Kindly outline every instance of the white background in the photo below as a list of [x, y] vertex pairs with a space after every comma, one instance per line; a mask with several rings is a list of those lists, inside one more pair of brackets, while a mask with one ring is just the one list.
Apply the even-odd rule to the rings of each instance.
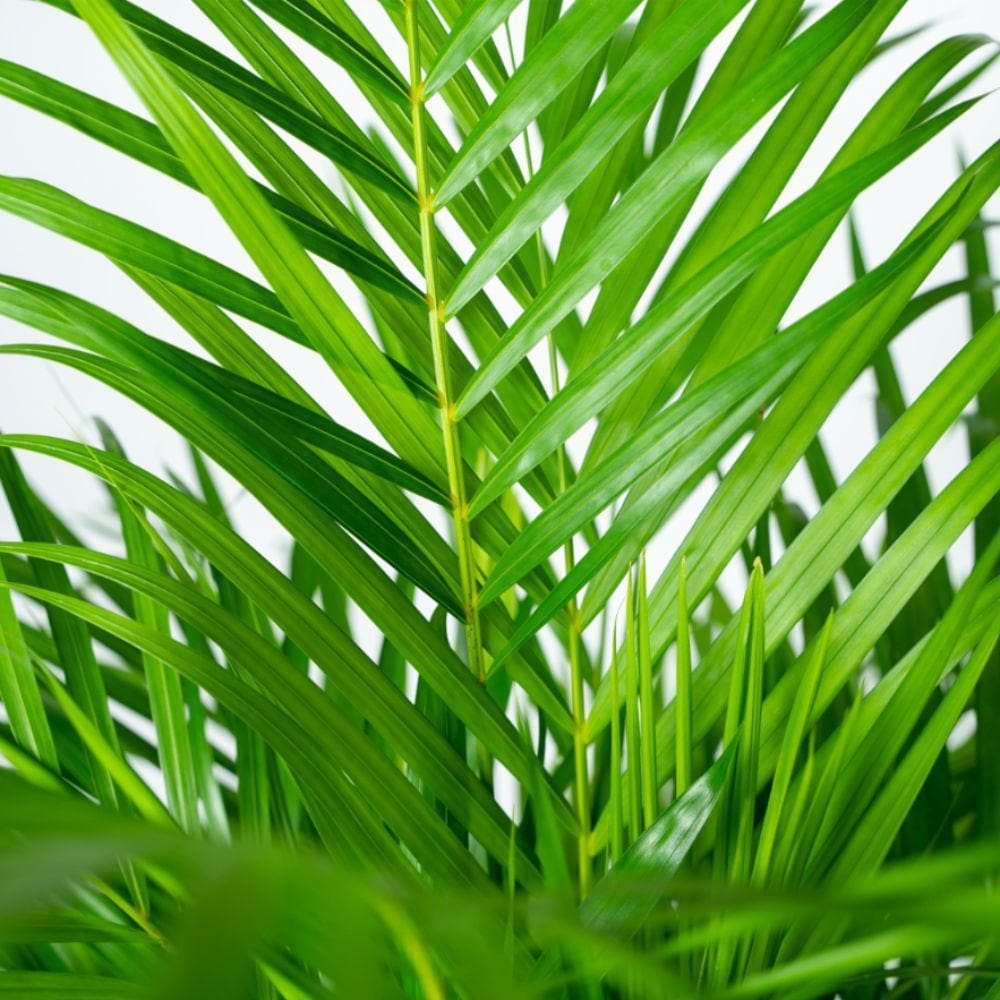
[[[251, 265], [200, 196], [34, 112], [0, 98], [0, 173], [41, 179], [252, 273]], [[100, 413], [117, 429], [133, 459], [160, 473], [167, 467], [187, 472], [185, 448], [168, 429], [94, 383], [36, 360], [0, 357], [0, 425], [4, 430], [93, 438], [89, 418]], [[958, 147], [971, 159], [1000, 137], [1000, 98], [989, 98], [956, 126], [860, 200], [858, 214], [870, 261], [881, 259], [955, 177]], [[113, 267], [95, 253], [0, 212], [0, 271], [48, 282], [117, 311], [148, 331], [185, 342], [167, 319]], [[0, 56], [27, 65], [137, 111], [141, 110], [108, 59], [78, 20], [30, 0], [4, 0], [0, 5]], [[911, 0], [892, 30], [937, 22], [924, 36], [881, 59], [850, 92], [793, 185], [795, 194], [814, 177], [876, 98], [932, 41], [959, 32], [978, 32], [1000, 37], [1000, 4], [995, 0]], [[923, 388], [967, 337], [966, 306], [958, 301], [933, 313], [897, 343], [896, 352], [909, 398]], [[25, 457], [25, 465], [45, 495], [73, 522], [103, 532], [110, 524], [102, 493], [93, 483], [54, 462]], [[837, 409], [823, 432], [838, 474], [844, 476], [874, 442], [872, 384], [863, 377]], [[317, 391], [338, 421], [367, 429], [351, 400], [313, 363], [275, 336], [262, 331], [260, 339]], [[798, 312], [825, 299], [847, 281], [847, 244], [843, 233], [836, 238], [794, 309]], [[226, 488], [245, 531], [273, 558], [282, 558], [284, 542], [267, 517], [230, 482]], [[161, 0], [144, 5], [232, 53], [189, 0]], [[955, 429], [935, 448], [930, 465], [933, 485], [938, 490], [967, 459], [963, 433]], [[369, 115], [363, 101], [337, 70], [310, 55], [309, 60], [338, 97], [362, 121]], [[353, 5], [398, 57], [400, 50], [376, 0], [352, 0]], [[35, 339], [34, 333], [0, 318], [0, 343]], [[803, 476], [795, 475], [791, 485], [795, 497], [809, 510], [816, 504]], [[663, 559], [679, 540], [683, 524], [677, 524], [658, 541], [657, 554]], [[962, 257], [954, 252], [933, 280], [958, 277]], [[720, 179], [744, 158], [752, 136], [725, 164]], [[0, 510], [0, 535], [10, 534], [10, 518]], [[954, 559], [960, 564], [967, 558], [960, 549]]]

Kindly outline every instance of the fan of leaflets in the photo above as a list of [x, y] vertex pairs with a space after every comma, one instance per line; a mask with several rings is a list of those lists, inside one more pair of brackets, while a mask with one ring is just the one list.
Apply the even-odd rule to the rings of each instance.
[[[4, 365], [63, 365], [135, 403], [189, 444], [187, 468], [141, 469], [101, 421], [63, 438], [37, 435], [5, 413], [0, 482], [12, 515], [0, 559], [0, 996], [49, 998], [600, 997], [995, 997], [1000, 963], [1000, 578], [1000, 332], [988, 246], [1000, 175], [1000, 141], [950, 177], [927, 178], [937, 200], [913, 206], [916, 225], [882, 260], [867, 256], [854, 201], [986, 103], [997, 46], [987, 37], [898, 32], [905, 0], [574, 0], [192, 0], [212, 34], [197, 38], [130, 0], [5, 0], [39, 27], [77, 17], [133, 89], [143, 116], [78, 89], [61, 68], [0, 62], [0, 94], [202, 195], [255, 267], [254, 278], [151, 229], [32, 178], [0, 176], [0, 209], [105, 256], [165, 313], [176, 335], [162, 337], [58, 286], [59, 274], [0, 275]], [[952, 298], [966, 305], [969, 335], [914, 399], [902, 391], [900, 334]], [[819, 432], [860, 377], [876, 384], [877, 442], [842, 482], [834, 476]], [[116, 538], [65, 521], [22, 473], [59, 462], [103, 482]], [[785, 193], [835, 111], [889, 51], [903, 68], [800, 195]], [[849, 231], [854, 275], [838, 294], [792, 322], [789, 310], [822, 254]], [[361, 435], [294, 378], [277, 339], [331, 374], [371, 431]], [[265, 559], [231, 518], [235, 490], [254, 498], [282, 533], [283, 565]], [[941, 440], [964, 452], [969, 456], [948, 484], [932, 490], [924, 462]], [[809, 475], [819, 505], [809, 518], [790, 497], [795, 468]], [[964, 577], [945, 559], [971, 530], [976, 558]], [[965, 275], [942, 284], [938, 264], [957, 247]], [[643, 554], [663, 536], [680, 539], [656, 565]], [[722, 574], [743, 574], [746, 595], [736, 601]], [[732, 152], [752, 131], [753, 150], [734, 170]]]

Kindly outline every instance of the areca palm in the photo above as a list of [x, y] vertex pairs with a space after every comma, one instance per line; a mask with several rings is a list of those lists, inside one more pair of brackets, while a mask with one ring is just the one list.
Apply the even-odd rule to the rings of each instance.
[[[0, 906], [0, 991], [19, 996], [565, 996], [981, 994], [995, 975], [1000, 816], [998, 535], [1000, 344], [987, 239], [1000, 178], [1000, 144], [961, 167], [883, 260], [867, 259], [857, 199], [981, 104], [996, 46], [985, 36], [954, 35], [932, 44], [892, 28], [906, 0], [840, 0], [811, 10], [799, 0], [433, 0], [194, 0], [221, 43], [207, 43], [130, 0], [43, 0], [92, 32], [142, 103], [143, 115], [16, 62], [0, 62], [0, 93], [203, 195], [253, 265], [253, 275], [36, 179], [0, 176], [0, 208], [105, 256], [184, 333], [160, 337], [39, 274], [0, 276], [0, 314], [45, 335], [0, 350], [78, 372], [149, 412], [189, 445], [188, 468], [140, 468], [107, 424], [59, 438], [10, 427], [0, 438], [0, 478], [18, 533], [0, 544], [0, 694], [5, 710]], [[901, 386], [896, 338], [949, 299], [967, 302], [971, 335], [914, 399]], [[104, 483], [115, 539], [66, 523], [21, 471], [25, 455], [74, 467]], [[905, 44], [912, 57], [802, 193], [793, 183], [837, 108], [884, 54]], [[848, 476], [836, 478], [819, 432], [866, 372], [877, 386], [877, 442]], [[851, 281], [804, 315], [798, 296], [847, 224], [853, 253]], [[267, 512], [284, 545], [277, 565], [236, 524], [223, 484], [233, 483]], [[964, 423], [970, 456], [947, 486], [931, 489], [928, 454]], [[279, 337], [333, 377], [342, 396], [312, 392], [280, 358]], [[807, 518], [789, 485], [803, 465], [819, 505]], [[971, 528], [976, 558], [962, 575], [946, 560]], [[937, 265], [956, 247], [964, 249], [964, 277], [941, 283]], [[668, 532], [666, 559], [645, 555]]]

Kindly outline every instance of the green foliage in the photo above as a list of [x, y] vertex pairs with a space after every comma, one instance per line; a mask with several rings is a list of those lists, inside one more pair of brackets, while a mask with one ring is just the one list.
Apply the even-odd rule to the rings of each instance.
[[[38, 180], [0, 176], [0, 209], [107, 257], [191, 338], [180, 347], [34, 275], [0, 275], [0, 314], [44, 335], [0, 353], [70, 367], [145, 409], [188, 443], [192, 469], [160, 476], [131, 462], [113, 430], [98, 420], [89, 441], [40, 436], [17, 426], [0, 435], [0, 482], [17, 534], [0, 542], [0, 996], [49, 998], [668, 997], [972, 1000], [997, 993], [1000, 971], [1000, 578], [1000, 328], [988, 236], [1000, 179], [1000, 141], [942, 182], [899, 244], [869, 266], [855, 202], [976, 106], [997, 50], [987, 37], [890, 34], [905, 0], [839, 0], [810, 9], [799, 0], [575, 0], [195, 0], [235, 53], [233, 58], [128, 0], [43, 0], [93, 33], [136, 94], [148, 118], [18, 63], [0, 60], [0, 93], [203, 195], [257, 269], [256, 278]], [[24, 475], [23, 456], [77, 468], [103, 483], [116, 539], [66, 524]], [[969, 336], [913, 399], [897, 371], [909, 326], [958, 296], [968, 304]], [[870, 87], [871, 64], [901, 45], [916, 53], [807, 187], [798, 183], [806, 156], [849, 91]], [[868, 372], [875, 378], [877, 442], [845, 478], [835, 476], [820, 436], [833, 410]], [[331, 373], [372, 430], [353, 432], [269, 353], [256, 327], [290, 340]], [[797, 294], [848, 220], [853, 278], [835, 296], [790, 322]], [[288, 557], [276, 566], [242, 534], [216, 477], [221, 470], [270, 514]], [[965, 423], [969, 460], [936, 490], [926, 460]], [[810, 517], [792, 500], [800, 467], [820, 501]], [[351, 79], [356, 101], [320, 81], [328, 66]], [[957, 248], [965, 273], [941, 284], [937, 266]], [[744, 163], [729, 155], [754, 128], [759, 139]]]

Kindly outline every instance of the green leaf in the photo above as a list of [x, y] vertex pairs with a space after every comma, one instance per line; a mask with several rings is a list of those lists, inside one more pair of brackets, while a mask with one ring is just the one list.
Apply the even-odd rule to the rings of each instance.
[[93, 207], [52, 186], [34, 180], [0, 177], [0, 207], [109, 256], [114, 260], [135, 267], [194, 292], [227, 309], [276, 331], [299, 343], [307, 342], [277, 298], [270, 290], [206, 256], [121, 218]]
[[[905, 159], [955, 119], [950, 111], [945, 117], [933, 120], [830, 178], [825, 179], [731, 247], [696, 276], [655, 305], [644, 317], [604, 352], [599, 360], [567, 385], [522, 432], [488, 476], [473, 503], [473, 510], [482, 508], [594, 414], [614, 400], [632, 380], [641, 375], [652, 359], [742, 282], [764, 261], [810, 228], [820, 219], [849, 205], [855, 196]], [[492, 370], [489, 361], [478, 374]]]
[[170, 143], [260, 269], [312, 345], [317, 349], [398, 453], [427, 475], [439, 470], [441, 459], [430, 415], [413, 398], [344, 303], [257, 191], [215, 134], [188, 103], [174, 82], [106, 0], [82, 0], [76, 5], [106, 47], [120, 63], [130, 81], [153, 114]]
[[[105, 686], [93, 652], [90, 633], [81, 622], [54, 609], [49, 615], [49, 624], [67, 680], [71, 696], [105, 741], [117, 752], [118, 747], [114, 724], [110, 714]], [[0, 481], [22, 537], [29, 541], [47, 542], [54, 539], [42, 506], [36, 498], [12, 452], [4, 448], [0, 456]], [[31, 564], [34, 574], [44, 587], [62, 593], [72, 593], [72, 587], [63, 567], [42, 563]], [[117, 799], [110, 777], [101, 761], [92, 758], [92, 780], [101, 800], [114, 805]]]
[[[681, 797], [692, 785], [692, 758], [691, 659], [691, 649], [689, 631], [689, 614], [686, 597], [686, 559], [682, 556], [679, 568], [678, 599], [678, 617], [675, 686], [676, 743], [675, 748], [675, 784], [677, 797]], [[612, 704], [616, 703], [614, 692], [612, 692]]]
[[[1000, 146], [987, 152], [942, 198], [906, 243], [925, 234], [931, 241], [903, 277], [824, 342], [774, 408], [713, 497], [685, 545], [690, 571], [689, 584], [695, 579], [694, 551], [712, 551], [727, 560], [734, 554], [766, 505], [770, 503], [785, 475], [811, 442], [839, 394], [852, 382], [913, 293], [965, 225], [965, 221], [1000, 185]], [[652, 603], [654, 650], [673, 632], [676, 612], [665, 598], [666, 584], [654, 588]], [[728, 521], [734, 529], [727, 546], [720, 545], [721, 526]], [[755, 502], [747, 504], [747, 489], [751, 490]], [[707, 592], [697, 588], [697, 601]], [[938, 233], [932, 236], [928, 230], [937, 228]], [[705, 547], [705, 539], [712, 539], [713, 543]]]
[[[18, 41], [0, 64], [0, 97], [19, 121], [44, 114], [69, 143], [97, 140], [125, 171], [150, 167], [229, 228], [246, 266], [235, 268], [76, 196], [72, 144], [56, 178], [0, 178], [0, 208], [98, 252], [143, 291], [169, 328], [161, 339], [33, 274], [0, 278], [0, 317], [40, 331], [0, 349], [10, 370], [56, 364], [141, 408], [189, 457], [148, 472], [128, 460], [98, 417], [103, 443], [0, 434], [0, 474], [14, 529], [0, 550], [0, 991], [9, 995], [334, 997], [683, 997], [871, 1000], [882, 994], [976, 1000], [994, 972], [998, 848], [990, 751], [998, 710], [997, 378], [1000, 336], [989, 253], [1000, 189], [1000, 141], [943, 180], [915, 155], [978, 103], [998, 62], [987, 36], [893, 28], [907, 0], [609, 0], [196, 0], [193, 12], [131, 0], [39, 0], [23, 16], [44, 43], [30, 59]], [[915, 226], [868, 266], [851, 214], [904, 164], [920, 181], [902, 200]], [[89, 95], [72, 67], [54, 65], [62, 30], [93, 40], [138, 100]], [[943, 329], [941, 305], [965, 298], [970, 336], [915, 373], [913, 345]], [[834, 435], [853, 405], [877, 435], [852, 458]], [[29, 488], [11, 453], [56, 477], [50, 504]], [[848, 248], [854, 273], [815, 303], [810, 298]], [[84, 475], [100, 502], [59, 485]], [[935, 276], [958, 250], [963, 273]], [[875, 408], [854, 390], [871, 376]]]
[[[951, 660], [963, 628], [984, 585], [988, 581], [1000, 553], [999, 535], [970, 574], [908, 671], [906, 687], [894, 691], [878, 716], [855, 741], [831, 791], [831, 806], [837, 805], [846, 822], [813, 845], [813, 852], [819, 864], [828, 857], [832, 844], [841, 845], [855, 828], [865, 805], [884, 792], [883, 784], [892, 763], [904, 748], [907, 736], [919, 722], [921, 713], [939, 682], [940, 664]], [[887, 851], [897, 830], [890, 824], [874, 838], [870, 829], [864, 841], [854, 843], [864, 853], [873, 852], [877, 856], [879, 841]], [[980, 653], [985, 644], [987, 658], [999, 632], [991, 629], [980, 644]], [[972, 688], [959, 701], [954, 720], [941, 738], [942, 745]], [[953, 710], [943, 702], [936, 708], [948, 717]], [[898, 824], [909, 810], [910, 802], [904, 802]], [[848, 859], [841, 855], [836, 864], [848, 866]], [[976, 674], [985, 664], [985, 660], [971, 672]], [[915, 791], [923, 784], [922, 780], [911, 786]], [[890, 808], [894, 813], [901, 803], [896, 802]]]
[[145, 995], [139, 985], [111, 977], [52, 972], [28, 972], [6, 971], [0, 974], [0, 996], [20, 997], [35, 1000], [117, 1000], [121, 998], [137, 999]]
[[[196, 995], [200, 992], [224, 1000], [238, 1000], [254, 992], [255, 966], [254, 955], [263, 946], [266, 933], [281, 916], [281, 895], [276, 872], [235, 860], [218, 872], [211, 885], [204, 887], [185, 914], [173, 937], [175, 952], [162, 966], [149, 995], [156, 1000], [170, 1000], [175, 997]], [[234, 913], [233, 899], [241, 900]], [[218, 934], [218, 928], [226, 928], [223, 935]]]
[[[929, 247], [932, 233], [908, 246], [824, 306], [808, 316], [745, 361], [746, 367], [736, 366], [667, 409], [630, 446], [578, 481], [527, 529], [499, 564], [495, 573], [516, 571], [550, 549], [552, 535], [570, 534], [578, 528], [577, 502], [591, 518], [620, 491], [619, 487], [662, 459], [665, 450], [695, 434], [693, 446], [650, 484], [639, 501], [620, 513], [610, 528], [553, 590], [550, 596], [518, 630], [508, 647], [510, 651], [547, 621], [567, 595], [577, 592], [622, 545], [637, 550], [645, 541], [634, 531], [647, 515], [730, 442], [773, 391], [837, 326], [906, 273]], [[766, 379], [772, 363], [776, 365], [770, 386], [766, 381], [758, 394], [747, 394], [740, 405], [732, 406], [731, 391], [737, 401], [762, 373]], [[721, 422], [714, 414], [728, 403], [733, 407]], [[495, 595], [492, 577], [484, 591], [484, 601]], [[699, 420], [707, 422], [708, 432], [698, 438]], [[683, 420], [692, 413], [695, 420]]]
[[[901, 5], [894, 2], [878, 4], [857, 31], [795, 90], [745, 165], [686, 244], [655, 295], [660, 299], [692, 276], [768, 216], [798, 168], [863, 61], [871, 43]], [[609, 409], [588, 451], [588, 465], [642, 423], [647, 411], [675, 392], [692, 364], [696, 365], [692, 387], [767, 337], [779, 323], [820, 252], [834, 232], [842, 215], [836, 212], [812, 227], [811, 231], [764, 263], [729, 304], [724, 302], [703, 324], [687, 329]], [[912, 113], [936, 81], [984, 41], [974, 36], [949, 39], [934, 48], [897, 79], [841, 147], [820, 178], [831, 177], [889, 143], [908, 129]], [[632, 272], [610, 276], [588, 322], [594, 340], [602, 343], [622, 326], [641, 289], [633, 271], [649, 271], [638, 263]]]
[[782, 826], [786, 800], [800, 751], [812, 714], [821, 671], [826, 660], [833, 620], [830, 615], [812, 650], [807, 668], [801, 680], [786, 726], [781, 747], [775, 766], [775, 770], [753, 866], [753, 880], [758, 884], [766, 882], [770, 874], [772, 859], [778, 837], [788, 835]]
[[[316, 461], [312, 452], [281, 436], [281, 423], [257, 423], [261, 414], [233, 405], [216, 386], [206, 391], [176, 370], [160, 368], [160, 381], [139, 374], [126, 367], [88, 353], [38, 345], [0, 346], [0, 353], [15, 353], [52, 360], [87, 374], [136, 401], [182, 432], [242, 480], [251, 481], [263, 472], [276, 479], [272, 488], [296, 496], [325, 512], [331, 527], [336, 522], [365, 542], [452, 611], [458, 606], [450, 585], [436, 568], [430, 565], [405, 534], [328, 465]], [[342, 549], [353, 547], [345, 534], [336, 539]], [[336, 533], [328, 531], [328, 539], [333, 543]]]
[[[157, 748], [171, 814], [184, 831], [195, 834], [200, 828], [197, 785], [191, 742], [188, 734], [185, 704], [180, 678], [156, 658], [144, 657], [143, 662], [152, 720], [156, 731]], [[134, 510], [125, 497], [114, 494], [127, 555], [130, 560], [150, 570], [158, 569], [157, 538], [141, 511]], [[133, 597], [135, 618], [146, 626], [168, 634], [169, 624], [166, 614], [143, 596], [138, 594]], [[113, 452], [125, 454], [110, 428], [102, 423], [100, 429], [106, 447]]]
[[[728, 780], [734, 759], [734, 748], [730, 747], [686, 792], [665, 809], [628, 849], [583, 905], [581, 914], [585, 922], [600, 926], [637, 926], [669, 889], [666, 883], [676, 873], [716, 808]], [[649, 885], [648, 890], [642, 887], [643, 881]]]
[[[787, 248], [764, 265], [749, 281], [724, 319], [698, 363], [693, 379], [697, 383], [724, 367], [726, 363], [769, 335], [785, 313], [810, 269], [835, 232], [843, 217], [830, 216], [796, 244]], [[825, 174], [832, 174], [869, 153], [912, 126], [913, 112], [934, 85], [983, 41], [977, 36], [959, 36], [940, 43], [915, 62], [882, 96], [830, 163]], [[768, 170], [767, 158], [759, 157], [756, 172]], [[740, 213], [739, 199], [735, 197], [730, 200], [730, 212]], [[774, 138], [781, 144], [782, 135]]]
[[643, 817], [644, 828], [649, 828], [653, 823], [659, 810], [659, 784], [656, 767], [655, 730], [657, 711], [653, 686], [653, 669], [651, 657], [648, 614], [648, 595], [645, 551], [642, 553], [636, 575], [636, 607], [638, 656], [641, 762]]
[[[34, 589], [24, 591], [86, 621], [95, 621], [180, 671], [220, 699], [274, 743], [309, 790], [318, 796], [317, 808], [327, 811], [326, 824], [342, 825], [337, 813], [347, 805], [375, 831], [377, 822], [357, 807], [358, 798], [335, 770], [321, 766], [305, 747], [326, 745], [326, 753], [350, 768], [351, 779], [361, 782], [369, 801], [397, 830], [424, 864], [464, 881], [475, 876], [467, 857], [416, 791], [319, 690], [295, 672], [251, 630], [221, 610], [163, 579], [157, 580], [139, 568], [119, 562], [119, 578], [142, 584], [162, 600], [169, 594], [174, 606], [186, 597], [185, 615], [196, 615], [195, 605], [205, 609], [195, 620], [203, 626], [212, 615], [212, 635], [268, 695], [257, 695], [243, 682], [225, 679], [226, 675], [210, 661], [148, 627], [108, 613], [77, 600]], [[47, 558], [76, 557], [109, 570], [113, 560], [90, 553], [75, 553], [58, 549], [46, 551]], [[316, 821], [323, 824], [322, 812]], [[429, 849], [437, 840], [437, 850]]]
[[136, 943], [142, 939], [142, 932], [112, 921], [70, 910], [41, 910], [34, 914], [19, 914], [16, 918], [0, 919], [0, 939], [6, 943], [25, 944], [44, 942], [100, 942], [123, 941]]
[[[70, 462], [106, 480], [190, 540], [223, 574], [240, 581], [242, 590], [316, 663], [324, 666], [325, 673], [351, 683], [373, 684], [395, 711], [403, 711], [400, 692], [336, 629], [319, 609], [290, 586], [286, 578], [249, 545], [219, 523], [200, 504], [177, 492], [155, 477], [111, 455], [55, 439], [8, 436], [0, 439], [4, 453], [11, 447], [29, 448]], [[462, 663], [396, 588], [381, 588], [377, 603], [369, 603], [365, 576], [360, 573], [351, 578], [351, 596], [361, 607], [370, 608], [381, 620], [384, 634], [429, 681], [484, 745], [515, 774], [527, 780], [534, 769], [510, 724]], [[426, 758], [428, 743], [413, 741], [413, 750]], [[355, 664], [355, 671], [344, 671], [340, 666], [341, 659]], [[563, 804], [560, 814], [570, 823], [569, 808]], [[406, 728], [399, 729], [397, 739], [406, 737]], [[328, 558], [321, 546], [319, 558]], [[479, 789], [476, 782], [468, 790]]]
[[688, 0], [663, 22], [629, 58], [566, 137], [543, 160], [539, 169], [501, 214], [485, 239], [479, 243], [451, 291], [448, 303], [453, 310], [484, 285], [547, 218], [557, 206], [581, 184], [630, 127], [652, 105], [661, 92], [679, 76], [692, 60], [744, 5], [747, 0], [728, 0], [707, 6]]
[[[0, 594], [0, 694], [5, 712], [17, 743], [51, 770], [58, 772], [59, 766], [55, 746], [35, 675], [31, 665], [29, 651], [8, 590], [4, 589]], [[8, 581], [0, 563], [0, 586]]]
[[[565, 540], [572, 537], [674, 447], [697, 440], [705, 434], [724, 441], [735, 437], [749, 417], [768, 401], [793, 374], [837, 318], [846, 318], [853, 307], [847, 300], [859, 301], [876, 294], [878, 288], [873, 285], [864, 288], [856, 286], [852, 293], [796, 325], [738, 365], [732, 367], [699, 390], [663, 410], [632, 441], [598, 467], [579, 476], [576, 481], [524, 529], [517, 541], [501, 556], [482, 591], [481, 600], [488, 603], [514, 585], [525, 572], [554, 551]], [[700, 466], [703, 447], [691, 458], [691, 450], [669, 470], [674, 480], [680, 479], [693, 466]]]
[[971, 697], [1000, 636], [1000, 630], [995, 624], [978, 646], [934, 713], [881, 791], [874, 807], [870, 809], [854, 831], [850, 842], [838, 859], [835, 871], [854, 873], [875, 867], [887, 853], [897, 832], [931, 768]]
[[461, 69], [518, 5], [519, 0], [473, 0], [465, 5], [459, 18], [452, 27], [445, 46], [438, 52], [434, 62], [424, 81], [424, 92], [429, 97], [438, 91]]
[[567, 87], [589, 59], [638, 5], [638, 0], [579, 0], [549, 31], [524, 61], [480, 119], [453, 160], [435, 193], [436, 203], [442, 207], [471, 182], [505, 149], [510, 145], [531, 121]]
[[252, 0], [257, 7], [307, 41], [317, 49], [342, 66], [354, 77], [371, 85], [402, 107], [409, 107], [408, 89], [399, 74], [374, 54], [352, 38], [306, 0]]
[[[8, 61], [0, 61], [0, 94], [47, 114], [98, 141], [191, 187], [197, 186], [187, 169], [177, 157], [156, 126], [141, 117], [28, 68]], [[258, 185], [260, 191], [306, 249], [341, 267], [357, 277], [402, 298], [421, 302], [420, 294], [385, 257], [373, 253], [310, 212], [262, 185]]]
[[[511, 367], [625, 257], [634, 244], [690, 192], [706, 178], [725, 153], [762, 116], [852, 31], [865, 5], [852, 0], [846, 0], [781, 51], [695, 127], [688, 130], [653, 161], [558, 272], [493, 351], [459, 400], [459, 414], [464, 416]], [[448, 310], [453, 313], [459, 303], [449, 301]]]
[[110, 777], [121, 792], [124, 800], [132, 804], [143, 817], [153, 823], [169, 826], [172, 822], [170, 816], [152, 791], [126, 761], [117, 746], [110, 743], [65, 690], [59, 681], [43, 667], [42, 676], [51, 694], [94, 760]]
[[[267, 389], [260, 384], [144, 334], [104, 310], [68, 294], [17, 278], [0, 275], [0, 310], [17, 319], [140, 368], [159, 378], [168, 369], [193, 380], [211, 394], [235, 401], [240, 408], [299, 442], [307, 443], [419, 495], [441, 502], [446, 499], [441, 489], [400, 459], [321, 413]], [[83, 329], [92, 336], [80, 336]]]
[[[813, 717], [823, 710], [919, 585], [997, 487], [1000, 475], [986, 460], [971, 464], [939, 495], [873, 569], [835, 617], [826, 668], [814, 706]], [[882, 497], [869, 495], [873, 481], [889, 492], [909, 475], [906, 465], [893, 472], [892, 481], [886, 483], [880, 454], [875, 456], [838, 490], [837, 503], [824, 507], [769, 574], [767, 631], [769, 647], [784, 636], [808, 605], [821, 582], [828, 579], [845, 549], [849, 551], [881, 507]], [[734, 627], [728, 628], [694, 674], [695, 738], [700, 738], [725, 707], [725, 676], [734, 643]], [[800, 673], [801, 666], [786, 676], [765, 703], [761, 759], [769, 763], [777, 750], [780, 729], [791, 708], [793, 677]], [[672, 706], [668, 706], [658, 725], [658, 765], [662, 773], [670, 774], [674, 723]], [[601, 727], [607, 689], [597, 697], [590, 724], [593, 731]], [[599, 843], [607, 831], [604, 820], [594, 830]], [[837, 551], [831, 551], [826, 538], [837, 542]], [[900, 440], [909, 432], [898, 430]]]
[[639, 692], [636, 608], [634, 572], [630, 572], [627, 578], [625, 608], [625, 714], [627, 767], [623, 789], [628, 788], [628, 798], [623, 800], [629, 804], [628, 819], [629, 839], [634, 842], [643, 830], [641, 811], [642, 765], [641, 737], [639, 726]]
[[764, 696], [765, 616], [764, 571], [759, 559], [754, 564], [748, 587], [749, 614], [745, 672], [743, 680], [742, 715], [733, 782], [734, 804], [736, 815], [736, 835], [728, 877], [737, 883], [745, 882], [749, 876], [755, 818], [761, 735], [762, 704]]
[[[175, 28], [165, 21], [126, 0], [115, 0], [109, 8], [138, 34], [149, 50], [254, 108], [277, 125], [315, 148], [343, 168], [404, 202], [412, 201], [412, 192], [400, 176], [366, 149], [298, 101], [294, 101], [233, 60], [222, 55], [210, 46]], [[48, 4], [83, 18], [83, 12], [74, 0], [42, 0]]]

